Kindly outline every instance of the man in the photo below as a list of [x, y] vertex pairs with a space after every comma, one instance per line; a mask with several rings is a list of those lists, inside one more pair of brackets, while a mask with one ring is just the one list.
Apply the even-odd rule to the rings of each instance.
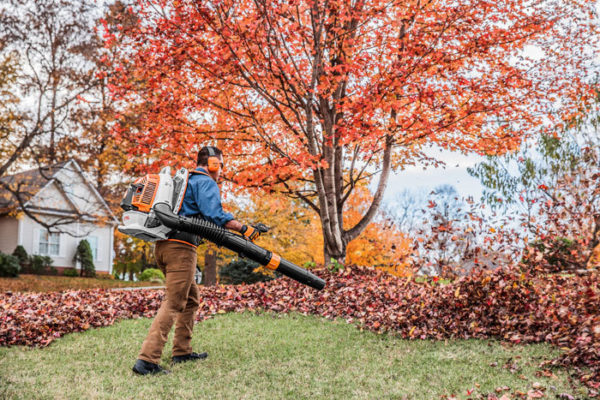
[[[192, 351], [191, 344], [195, 313], [199, 305], [198, 289], [194, 281], [196, 266], [196, 248], [200, 240], [196, 235], [175, 231], [169, 235], [169, 239], [157, 242], [155, 248], [155, 259], [166, 276], [166, 295], [152, 324], [133, 368], [134, 372], [143, 375], [170, 372], [159, 365], [161, 354], [173, 324], [175, 324], [172, 358], [173, 363], [201, 360], [207, 358], [207, 352], [197, 353]], [[215, 147], [204, 147], [198, 152], [197, 169], [190, 174], [183, 202], [179, 215], [201, 217], [220, 226], [237, 231], [249, 239], [253, 240], [261, 234], [257, 229], [243, 224], [234, 219], [233, 215], [223, 211], [218, 183], [223, 167], [222, 151]]]

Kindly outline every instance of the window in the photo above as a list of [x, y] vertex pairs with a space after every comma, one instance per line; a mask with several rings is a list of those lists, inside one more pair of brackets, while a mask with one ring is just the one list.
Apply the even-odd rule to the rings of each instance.
[[56, 232], [49, 232], [45, 229], [41, 229], [39, 235], [39, 255], [46, 255], [55, 256], [59, 255], [60, 247], [60, 234]]
[[95, 236], [88, 236], [86, 239], [88, 242], [90, 246], [93, 256], [93, 260], [96, 261], [98, 260], [98, 238]]

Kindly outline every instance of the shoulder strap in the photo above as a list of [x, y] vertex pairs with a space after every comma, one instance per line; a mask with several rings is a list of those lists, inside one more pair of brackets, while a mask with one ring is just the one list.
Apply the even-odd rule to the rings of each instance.
[[191, 174], [198, 174], [208, 176], [210, 177], [206, 172], [194, 170], [189, 172]]

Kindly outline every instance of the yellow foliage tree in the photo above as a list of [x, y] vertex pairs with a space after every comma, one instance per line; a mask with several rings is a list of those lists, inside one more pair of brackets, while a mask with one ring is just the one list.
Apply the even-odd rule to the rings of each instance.
[[269, 232], [262, 235], [257, 239], [256, 244], [279, 254], [290, 261], [301, 266], [308, 266], [316, 264], [323, 264], [323, 240], [319, 222], [316, 214], [301, 203], [280, 195], [273, 194], [268, 196], [256, 196], [247, 204], [243, 207], [239, 206], [233, 206], [229, 209], [238, 208], [232, 213], [241, 221], [245, 223], [257, 223], [262, 222], [270, 228]]
[[[412, 250], [412, 242], [407, 236], [393, 225], [385, 223], [385, 220], [376, 219], [374, 222], [370, 223], [359, 236], [348, 244], [347, 251], [347, 263], [365, 266], [371, 266], [382, 269], [396, 276], [406, 276], [410, 275], [409, 261]], [[344, 215], [344, 223], [348, 225], [355, 224], [361, 217], [365, 209], [372, 200], [372, 196], [367, 187], [359, 187], [347, 201], [347, 210]]]

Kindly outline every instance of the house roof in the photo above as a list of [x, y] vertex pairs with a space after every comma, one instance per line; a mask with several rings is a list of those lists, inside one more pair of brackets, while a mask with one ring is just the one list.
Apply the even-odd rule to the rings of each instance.
[[[0, 178], [0, 215], [6, 214], [23, 206], [27, 207], [29, 202], [43, 189], [55, 182], [57, 173], [71, 164], [80, 175], [85, 183], [94, 194], [99, 202], [105, 209], [114, 222], [118, 222], [105, 201], [92, 184], [88, 181], [80, 167], [75, 160], [70, 160], [48, 166], [36, 168]], [[77, 207], [67, 194], [58, 186], [60, 191], [66, 201], [75, 214], [79, 213]], [[43, 207], [36, 207], [36, 211], [54, 213], [52, 212], [65, 213], [65, 208]], [[14, 193], [18, 193], [18, 198]]]
[[66, 161], [49, 166], [45, 166], [21, 172], [13, 175], [5, 176], [0, 178], [0, 208], [0, 214], [13, 210], [20, 205], [18, 200], [12, 192], [17, 192], [22, 203], [25, 204], [52, 180], [53, 176], [70, 161]]

